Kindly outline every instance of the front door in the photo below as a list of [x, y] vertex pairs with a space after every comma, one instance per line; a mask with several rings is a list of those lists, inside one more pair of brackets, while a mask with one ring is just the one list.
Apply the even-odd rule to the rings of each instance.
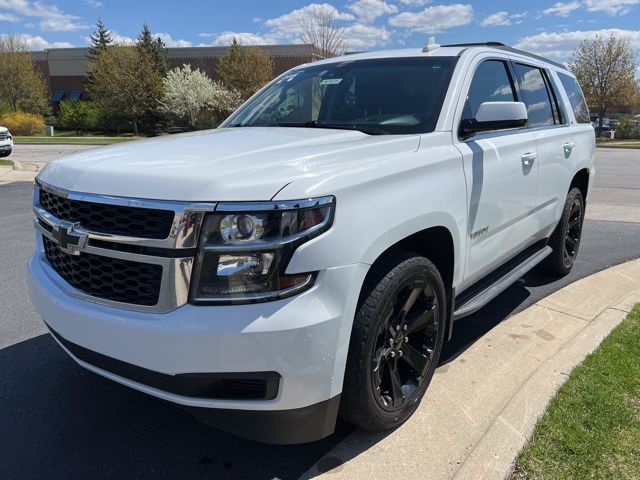
[[[454, 134], [454, 140], [463, 156], [463, 164], [467, 185], [468, 220], [467, 225], [467, 256], [463, 289], [471, 285], [533, 242], [539, 229], [532, 217], [536, 206], [537, 182], [538, 169], [536, 139], [527, 127], [515, 129], [500, 130], [476, 134], [468, 138], [461, 138]], [[511, 68], [508, 59], [492, 58], [477, 58], [473, 75], [467, 79], [463, 91], [467, 92], [456, 127], [465, 119], [474, 119], [481, 102], [519, 101]]]

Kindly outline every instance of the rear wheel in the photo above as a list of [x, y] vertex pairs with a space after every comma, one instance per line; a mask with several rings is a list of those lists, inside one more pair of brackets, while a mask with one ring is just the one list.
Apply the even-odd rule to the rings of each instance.
[[434, 264], [424, 257], [405, 252], [396, 252], [374, 267], [363, 289], [360, 305], [355, 317], [348, 357], [341, 403], [341, 416], [352, 423], [369, 430], [382, 430], [394, 427], [404, 422], [415, 411], [433, 376], [443, 344], [446, 313], [445, 289], [440, 275]]
[[549, 273], [557, 275], [565, 275], [569, 273], [573, 266], [579, 250], [584, 219], [584, 200], [580, 189], [573, 187], [568, 194], [565, 203], [562, 216], [558, 225], [550, 238], [549, 245], [554, 251], [542, 262], [542, 267]]

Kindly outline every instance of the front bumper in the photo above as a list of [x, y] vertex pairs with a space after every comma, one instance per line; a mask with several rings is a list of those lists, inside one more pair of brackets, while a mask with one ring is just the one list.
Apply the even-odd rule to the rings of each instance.
[[[295, 297], [269, 303], [229, 306], [184, 306], [168, 313], [136, 312], [94, 303], [69, 296], [58, 287], [51, 276], [57, 275], [37, 252], [29, 262], [28, 286], [31, 300], [64, 349], [82, 366], [108, 378], [149, 394], [190, 408], [197, 417], [206, 418], [217, 427], [257, 440], [276, 443], [298, 443], [322, 438], [333, 431], [342, 386], [351, 327], [359, 291], [368, 267], [358, 264], [321, 271], [313, 288]], [[206, 394], [191, 395], [189, 391], [175, 390], [126, 373], [73, 351], [76, 346], [103, 357], [166, 377], [193, 375], [276, 373], [279, 377], [277, 389], [271, 399], [207, 398]]]

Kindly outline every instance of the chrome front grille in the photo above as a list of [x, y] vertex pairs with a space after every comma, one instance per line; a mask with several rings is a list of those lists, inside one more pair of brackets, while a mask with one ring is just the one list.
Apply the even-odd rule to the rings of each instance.
[[0, 132], [0, 141], [7, 140], [8, 136], [8, 133], [4, 132], [5, 133]]
[[139, 311], [168, 312], [187, 303], [192, 268], [196, 251], [198, 237], [205, 213], [215, 210], [215, 203], [190, 203], [136, 199], [71, 192], [37, 181], [34, 190], [34, 223], [39, 234], [38, 247], [43, 268], [54, 283], [71, 296], [96, 303]]

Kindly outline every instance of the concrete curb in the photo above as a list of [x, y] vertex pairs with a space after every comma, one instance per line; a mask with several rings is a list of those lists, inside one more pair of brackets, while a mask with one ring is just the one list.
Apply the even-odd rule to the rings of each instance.
[[0, 168], [0, 185], [3, 185], [15, 182], [33, 182], [35, 177], [38, 172], [36, 171], [21, 170], [17, 170], [12, 168]]
[[37, 165], [29, 163], [21, 162], [14, 160], [12, 160], [14, 164], [13, 169], [19, 171], [27, 171], [38, 172], [40, 167]]
[[513, 461], [530, 436], [538, 419], [574, 367], [585, 359], [640, 300], [640, 260], [633, 260], [582, 279], [556, 292], [523, 311], [503, 321], [454, 360], [438, 369], [426, 396], [411, 420], [391, 433], [374, 433], [357, 430], [330, 451], [300, 478], [371, 479], [398, 475], [405, 479], [494, 479], [506, 477], [510, 472]]

